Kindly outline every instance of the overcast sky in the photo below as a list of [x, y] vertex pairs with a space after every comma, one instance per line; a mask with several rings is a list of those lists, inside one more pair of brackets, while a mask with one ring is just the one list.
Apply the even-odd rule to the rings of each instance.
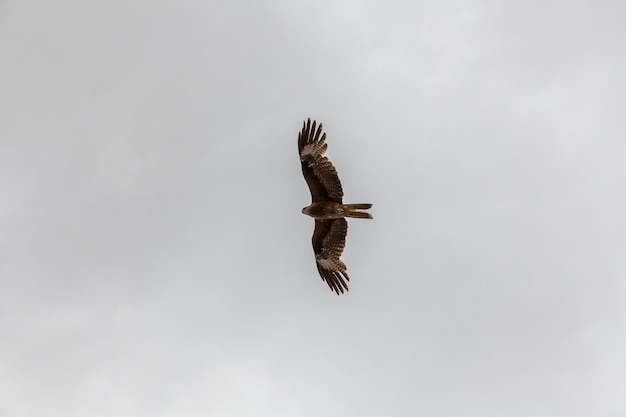
[[[626, 416], [626, 52], [626, 3], [619, 1], [441, 1], [157, 1], [0, 1], [0, 417], [326, 416], [544, 417]], [[350, 293], [337, 297], [318, 276], [310, 243], [314, 221], [300, 212], [311, 201], [297, 155], [297, 134], [307, 116], [325, 124], [329, 157], [339, 171], [347, 203], [373, 202], [374, 221], [351, 219], [344, 259], [351, 278]]]

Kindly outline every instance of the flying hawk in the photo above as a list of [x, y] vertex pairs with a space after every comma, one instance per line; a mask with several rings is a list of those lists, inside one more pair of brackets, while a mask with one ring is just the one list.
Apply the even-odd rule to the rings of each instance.
[[308, 118], [298, 136], [298, 147], [303, 174], [311, 193], [312, 199], [311, 205], [302, 209], [302, 213], [315, 218], [315, 227], [312, 239], [312, 243], [318, 271], [323, 280], [338, 294], [348, 290], [347, 281], [349, 281], [346, 265], [339, 259], [344, 249], [348, 226], [345, 217], [373, 219], [370, 214], [362, 210], [370, 208], [373, 204], [342, 204], [343, 190], [336, 169], [324, 155], [327, 148], [326, 140], [326, 133], [322, 134], [322, 123], [316, 130], [316, 122]]

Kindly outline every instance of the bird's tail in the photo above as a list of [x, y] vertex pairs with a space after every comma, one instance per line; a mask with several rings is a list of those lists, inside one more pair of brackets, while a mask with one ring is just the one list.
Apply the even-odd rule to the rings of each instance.
[[372, 215], [366, 212], [360, 210], [365, 210], [371, 208], [372, 204], [367, 203], [363, 204], [345, 204], [343, 205], [345, 212], [346, 217], [359, 218], [364, 218], [373, 219]]

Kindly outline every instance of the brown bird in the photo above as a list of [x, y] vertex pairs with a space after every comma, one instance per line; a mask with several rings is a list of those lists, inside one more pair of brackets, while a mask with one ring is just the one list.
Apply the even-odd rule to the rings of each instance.
[[338, 294], [348, 290], [347, 281], [349, 281], [346, 265], [341, 261], [340, 257], [344, 249], [348, 226], [345, 217], [373, 219], [371, 215], [363, 210], [371, 208], [373, 204], [342, 204], [343, 190], [336, 170], [332, 163], [324, 156], [327, 146], [325, 142], [326, 133], [322, 133], [322, 123], [316, 130], [316, 122], [308, 119], [298, 136], [298, 147], [303, 174], [311, 193], [312, 204], [302, 209], [302, 213], [315, 218], [315, 227], [312, 239], [312, 243], [318, 271], [323, 280]]

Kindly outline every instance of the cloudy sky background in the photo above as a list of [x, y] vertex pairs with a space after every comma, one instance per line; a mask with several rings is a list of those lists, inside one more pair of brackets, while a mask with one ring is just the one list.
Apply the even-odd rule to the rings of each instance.
[[[6, 1], [0, 8], [0, 416], [432, 416], [625, 416], [626, 410], [626, 104], [625, 3], [618, 1], [267, 1]], [[349, 294], [338, 297], [318, 278], [310, 242], [314, 222], [299, 212], [311, 199], [299, 169], [296, 135], [307, 116], [322, 122], [328, 134], [329, 156], [339, 170], [347, 202], [373, 202], [374, 221], [351, 221], [344, 258], [352, 278]]]

